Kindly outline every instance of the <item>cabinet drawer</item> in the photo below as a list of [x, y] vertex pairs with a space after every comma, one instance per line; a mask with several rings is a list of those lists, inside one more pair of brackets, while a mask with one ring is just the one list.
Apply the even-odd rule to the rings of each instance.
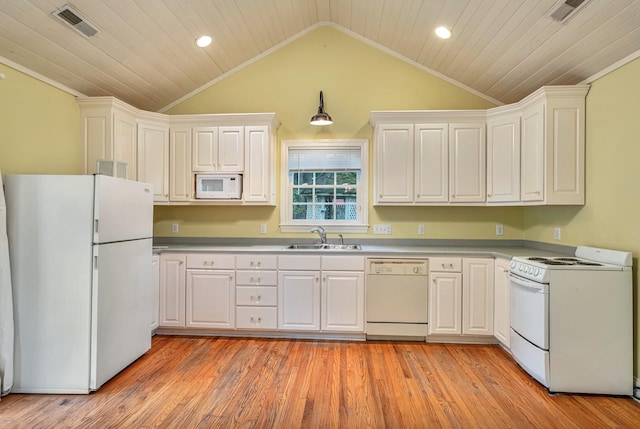
[[365, 267], [365, 260], [363, 256], [322, 256], [322, 270], [330, 270], [339, 271], [343, 270], [352, 271], [364, 271]]
[[321, 262], [319, 255], [309, 255], [305, 256], [295, 255], [283, 255], [279, 257], [278, 263], [280, 270], [320, 270]]
[[429, 272], [462, 272], [462, 258], [454, 257], [436, 257], [434, 258], [429, 258]]
[[264, 329], [273, 330], [277, 329], [277, 307], [249, 307], [239, 306], [236, 311], [236, 327], [240, 329]]
[[238, 269], [262, 269], [267, 270], [271, 269], [275, 270], [277, 267], [277, 256], [273, 255], [246, 254], [246, 255], [236, 255], [237, 265], [236, 265]]
[[264, 287], [236, 286], [236, 304], [239, 306], [277, 306], [277, 287]]
[[221, 254], [187, 254], [187, 268], [198, 269], [235, 269], [235, 255]]
[[236, 285], [260, 285], [277, 286], [277, 271], [242, 271], [238, 270], [236, 274]]

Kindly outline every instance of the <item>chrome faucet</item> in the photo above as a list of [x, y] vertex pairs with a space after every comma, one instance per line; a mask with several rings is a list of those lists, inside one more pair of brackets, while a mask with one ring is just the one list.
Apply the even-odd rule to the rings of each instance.
[[327, 243], [327, 239], [325, 229], [321, 226], [317, 226], [310, 230], [311, 233], [318, 233], [320, 237], [322, 245]]

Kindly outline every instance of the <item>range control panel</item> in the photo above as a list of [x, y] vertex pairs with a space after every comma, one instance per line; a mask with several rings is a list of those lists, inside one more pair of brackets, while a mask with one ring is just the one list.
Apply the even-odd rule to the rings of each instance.
[[426, 276], [428, 273], [428, 260], [414, 259], [368, 259], [368, 273], [378, 275], [419, 275]]

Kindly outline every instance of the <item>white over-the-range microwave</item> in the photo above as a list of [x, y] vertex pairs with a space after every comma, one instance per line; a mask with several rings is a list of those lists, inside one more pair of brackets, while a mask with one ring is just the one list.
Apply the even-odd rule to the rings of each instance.
[[196, 193], [196, 199], [240, 199], [242, 195], [242, 174], [221, 174], [211, 173], [209, 174], [196, 174], [195, 179]]

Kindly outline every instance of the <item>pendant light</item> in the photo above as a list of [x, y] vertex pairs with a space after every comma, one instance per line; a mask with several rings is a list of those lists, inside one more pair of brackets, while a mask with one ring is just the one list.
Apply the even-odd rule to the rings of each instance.
[[320, 90], [320, 103], [317, 114], [314, 115], [311, 119], [310, 124], [320, 126], [327, 125], [331, 125], [333, 122], [331, 117], [324, 110], [323, 92]]

